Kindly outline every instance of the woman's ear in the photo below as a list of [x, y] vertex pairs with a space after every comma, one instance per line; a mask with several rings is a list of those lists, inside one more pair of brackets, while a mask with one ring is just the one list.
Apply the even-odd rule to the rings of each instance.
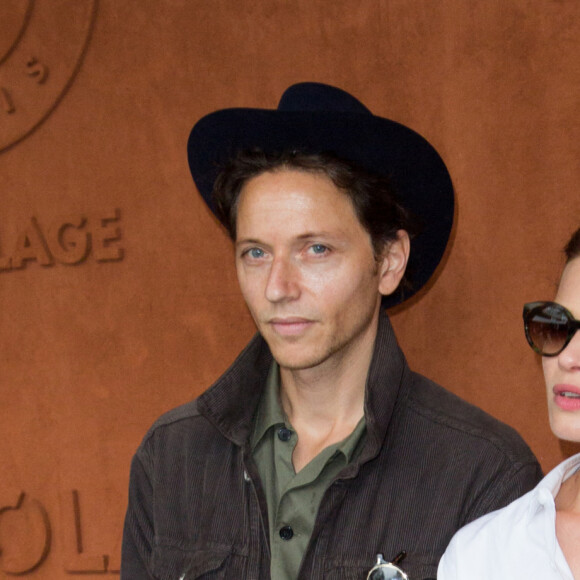
[[391, 241], [386, 245], [379, 263], [379, 272], [380, 276], [379, 285], [379, 292], [383, 295], [390, 295], [397, 289], [404, 274], [407, 266], [410, 250], [410, 239], [408, 233], [404, 230], [398, 230], [396, 239]]

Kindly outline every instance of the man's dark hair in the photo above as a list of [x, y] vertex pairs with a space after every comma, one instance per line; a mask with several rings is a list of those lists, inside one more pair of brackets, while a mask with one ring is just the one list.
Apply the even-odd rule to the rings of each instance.
[[[374, 174], [330, 154], [322, 153], [306, 153], [298, 151], [287, 151], [276, 153], [265, 152], [258, 149], [240, 151], [229, 160], [216, 179], [213, 190], [213, 198], [216, 208], [216, 215], [227, 230], [232, 240], [236, 240], [236, 228], [237, 212], [240, 194], [245, 184], [251, 179], [266, 172], [273, 172], [284, 169], [290, 169], [323, 174], [330, 178], [336, 187], [345, 193], [352, 202], [355, 212], [361, 224], [370, 235], [375, 256], [378, 260], [387, 243], [397, 238], [397, 230], [406, 230], [411, 238], [419, 231], [416, 219], [399, 202], [387, 177]], [[410, 287], [409, 279], [413, 274], [407, 271], [400, 285], [401, 292]]]
[[360, 223], [370, 235], [375, 253], [379, 255], [386, 243], [396, 238], [396, 232], [402, 228], [412, 236], [417, 228], [415, 221], [407, 210], [399, 203], [388, 179], [368, 172], [364, 169], [325, 153], [305, 153], [294, 151], [289, 151], [278, 153], [266, 153], [260, 149], [242, 151], [232, 157], [219, 174], [214, 184], [213, 197], [216, 207], [216, 216], [225, 227], [233, 241], [236, 237], [237, 210], [240, 194], [247, 181], [265, 172], [273, 172], [283, 169], [293, 169], [324, 174], [331, 179], [335, 186], [344, 192], [351, 200]]
[[568, 263], [575, 258], [580, 257], [580, 227], [574, 233], [568, 242], [564, 250], [566, 257], [566, 263]]

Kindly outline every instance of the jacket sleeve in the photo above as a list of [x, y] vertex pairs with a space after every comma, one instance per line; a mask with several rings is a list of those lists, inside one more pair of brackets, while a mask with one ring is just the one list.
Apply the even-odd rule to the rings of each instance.
[[527, 462], [505, 465], [503, 469], [498, 469], [494, 477], [490, 477], [483, 492], [472, 505], [464, 525], [488, 513], [504, 507], [534, 488], [543, 476], [540, 465], [535, 458]]
[[122, 548], [121, 571], [121, 580], [140, 580], [153, 579], [150, 570], [154, 536], [153, 515], [153, 492], [150, 478], [137, 454], [132, 460], [129, 488], [128, 506], [124, 526]]

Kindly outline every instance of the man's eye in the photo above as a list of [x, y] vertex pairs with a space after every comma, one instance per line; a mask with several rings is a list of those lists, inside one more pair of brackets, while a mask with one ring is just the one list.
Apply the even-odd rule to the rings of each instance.
[[313, 244], [310, 249], [315, 254], [324, 254], [328, 249], [327, 247], [321, 244]]
[[264, 256], [264, 252], [262, 249], [258, 248], [251, 248], [246, 252], [248, 256], [254, 259], [259, 259], [263, 257]]

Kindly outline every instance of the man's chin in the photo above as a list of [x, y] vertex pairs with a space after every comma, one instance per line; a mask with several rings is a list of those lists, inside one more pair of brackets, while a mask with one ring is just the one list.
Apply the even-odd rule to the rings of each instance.
[[288, 352], [291, 349], [271, 348], [272, 354], [280, 368], [293, 371], [297, 371], [311, 369], [323, 363], [327, 356], [319, 352], [318, 353], [311, 349], [307, 349], [302, 352]]

